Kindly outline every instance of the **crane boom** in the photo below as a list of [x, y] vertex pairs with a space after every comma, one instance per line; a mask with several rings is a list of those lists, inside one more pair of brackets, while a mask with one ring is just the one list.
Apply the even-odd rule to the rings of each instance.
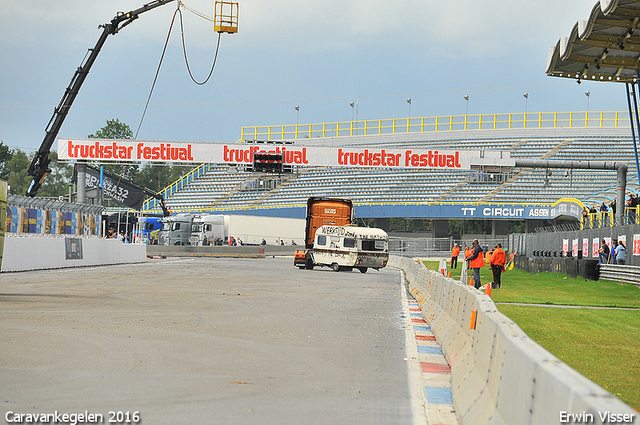
[[155, 0], [125, 14], [120, 12], [108, 23], [98, 26], [103, 30], [95, 46], [90, 51], [76, 71], [59, 104], [55, 109], [46, 129], [46, 134], [42, 143], [35, 155], [28, 170], [28, 175], [34, 177], [25, 195], [32, 197], [36, 195], [50, 169], [48, 166], [50, 162], [49, 155], [52, 146], [67, 115], [78, 93], [108, 36], [117, 34], [120, 30], [138, 18], [140, 14], [171, 2], [175, 0]]

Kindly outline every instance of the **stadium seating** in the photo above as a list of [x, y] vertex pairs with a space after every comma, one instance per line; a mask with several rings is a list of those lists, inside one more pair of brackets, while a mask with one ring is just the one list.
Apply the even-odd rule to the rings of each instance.
[[[554, 202], [564, 198], [576, 198], [588, 205], [597, 205], [604, 201], [608, 203], [616, 196], [616, 171], [568, 170], [515, 169], [510, 179], [498, 181], [485, 180], [482, 170], [435, 170], [424, 171], [389, 169], [300, 167], [291, 174], [273, 178], [278, 182], [264, 188], [256, 184], [255, 174], [224, 165], [204, 164], [186, 180], [171, 185], [175, 189], [164, 191], [166, 202], [172, 211], [205, 211], [211, 209], [231, 210], [241, 208], [304, 205], [309, 196], [325, 196], [346, 197], [357, 203], [478, 203], [492, 204], [542, 202]], [[385, 140], [384, 136], [373, 137], [364, 144], [375, 147], [450, 149], [497, 150], [509, 151], [513, 159], [541, 159], [571, 161], [597, 160], [602, 161], [623, 161], [629, 163], [628, 190], [637, 191], [638, 183], [633, 145], [630, 137], [583, 136], [574, 138], [558, 137], [451, 138], [444, 140], [398, 140], [397, 134], [394, 141]], [[341, 146], [363, 145], [362, 140], [356, 143], [346, 140]]]

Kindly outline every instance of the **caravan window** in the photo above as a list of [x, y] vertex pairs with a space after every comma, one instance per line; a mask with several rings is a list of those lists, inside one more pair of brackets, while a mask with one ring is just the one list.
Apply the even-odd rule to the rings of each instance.
[[385, 242], [382, 240], [363, 240], [362, 243], [362, 250], [365, 251], [383, 251], [385, 247]]
[[322, 235], [319, 235], [317, 244], [322, 246], [326, 245], [326, 236]]
[[343, 246], [346, 248], [355, 248], [356, 244], [356, 240], [352, 238], [344, 238]]

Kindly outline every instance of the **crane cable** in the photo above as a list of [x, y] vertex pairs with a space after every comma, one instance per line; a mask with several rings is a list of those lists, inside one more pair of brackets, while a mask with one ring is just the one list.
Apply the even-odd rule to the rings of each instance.
[[165, 55], [168, 44], [172, 30], [176, 15], [178, 11], [177, 9], [173, 16], [166, 39], [165, 43], [159, 63], [156, 72], [150, 92], [148, 96], [142, 116], [134, 138], [134, 140], [137, 138], [149, 105], [151, 97], [155, 87], [163, 60]]
[[150, 92], [146, 102], [144, 110], [138, 127], [133, 140], [137, 139], [140, 130], [149, 105], [152, 94], [154, 90], [163, 61], [167, 48], [170, 37], [175, 20], [176, 14], [180, 13], [181, 36], [185, 61], [190, 78], [198, 85], [203, 85], [207, 83], [211, 77], [213, 73], [217, 59], [219, 48], [221, 32], [219, 32], [213, 63], [210, 71], [206, 79], [202, 82], [196, 81], [192, 74], [188, 61], [184, 33], [184, 28], [182, 14], [180, 7], [181, 6], [196, 15], [206, 20], [213, 22], [213, 19], [184, 5], [180, 0], [178, 3], [176, 10], [173, 15], [160, 60], [156, 72]]
[[[180, 9], [181, 5], [186, 8], [180, 0], [178, 3], [178, 11], [180, 15], [181, 36], [184, 56], [187, 69], [191, 79], [195, 84], [199, 85], [203, 85], [208, 82], [212, 75], [216, 65], [219, 48], [221, 36], [221, 32], [218, 32], [218, 38], [216, 46], [216, 49], [211, 69], [207, 77], [204, 81], [200, 82], [195, 79], [190, 68], [187, 53], [185, 40], [184, 33], [184, 29], [182, 13]], [[210, 21], [211, 19], [202, 14], [191, 9], [186, 9], [199, 16]]]

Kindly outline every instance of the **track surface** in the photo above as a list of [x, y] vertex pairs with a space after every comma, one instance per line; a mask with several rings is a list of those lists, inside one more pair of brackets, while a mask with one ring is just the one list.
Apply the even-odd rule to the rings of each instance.
[[291, 258], [242, 259], [172, 258], [133, 265], [70, 269], [0, 275], [0, 424], [5, 422], [6, 413], [91, 413], [104, 415], [104, 423], [109, 423], [109, 412], [139, 412], [142, 424], [206, 423], [225, 424], [414, 424], [405, 346], [407, 323], [402, 303], [399, 273], [394, 270], [336, 273], [326, 268], [304, 271], [293, 268]]

